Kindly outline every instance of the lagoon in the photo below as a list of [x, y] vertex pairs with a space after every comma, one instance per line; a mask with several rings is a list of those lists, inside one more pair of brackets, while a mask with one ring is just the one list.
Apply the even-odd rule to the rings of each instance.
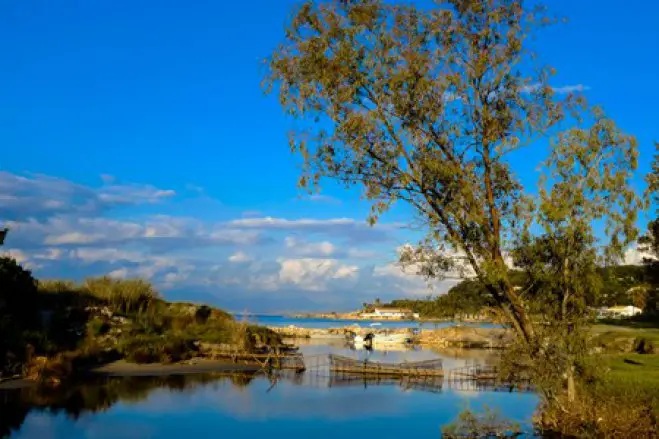
[[379, 351], [354, 350], [341, 342], [330, 344], [308, 340], [299, 346], [311, 368], [301, 374], [281, 372], [275, 376], [255, 375], [200, 375], [163, 378], [103, 378], [37, 396], [34, 389], [0, 392], [0, 432], [11, 430], [10, 439], [43, 438], [101, 439], [108, 438], [183, 438], [227, 437], [253, 439], [268, 437], [325, 439], [343, 436], [389, 438], [439, 438], [441, 426], [451, 422], [466, 407], [478, 410], [486, 406], [497, 410], [505, 417], [519, 422], [530, 432], [530, 420], [538, 401], [534, 393], [480, 390], [473, 385], [456, 385], [442, 380], [439, 385], [419, 386], [408, 382], [351, 380], [332, 378], [323, 366], [324, 354], [333, 353], [374, 360], [409, 361], [442, 357], [445, 369], [489, 361], [491, 355], [487, 351], [406, 349]]

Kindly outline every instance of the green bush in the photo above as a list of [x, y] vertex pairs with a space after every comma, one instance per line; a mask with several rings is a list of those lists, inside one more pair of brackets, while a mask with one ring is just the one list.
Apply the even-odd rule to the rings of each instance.
[[644, 337], [638, 337], [634, 339], [633, 347], [633, 351], [640, 354], [651, 354], [655, 352], [655, 348], [653, 342]]
[[40, 314], [36, 306], [37, 298], [37, 283], [29, 271], [20, 266], [15, 259], [7, 257], [0, 257], [0, 377], [4, 374], [12, 374], [21, 369], [26, 359], [26, 344], [25, 333], [29, 331], [38, 331], [40, 327]]
[[167, 336], [142, 335], [125, 340], [119, 347], [119, 351], [127, 360], [139, 363], [147, 363], [160, 362], [165, 363], [181, 361], [194, 357], [198, 350], [193, 341], [167, 334]]
[[37, 323], [39, 319], [38, 311], [36, 307], [37, 297], [37, 282], [32, 276], [30, 271], [25, 269], [17, 263], [16, 259], [5, 257], [0, 257], [0, 316], [1, 322], [16, 324], [25, 327], [34, 327]]
[[103, 300], [94, 296], [80, 285], [68, 280], [45, 280], [38, 282], [39, 298], [39, 304], [41, 308], [53, 310], [65, 310], [71, 308], [83, 309], [89, 306], [102, 306], [107, 303]]
[[115, 279], [108, 277], [102, 277], [100, 278], [90, 278], [85, 281], [84, 288], [92, 295], [104, 301], [117, 312], [128, 314], [137, 313], [146, 311], [153, 302], [160, 297], [150, 283], [139, 279], [131, 279], [125, 280]]
[[104, 335], [108, 333], [110, 329], [110, 325], [106, 320], [102, 318], [97, 317], [90, 320], [87, 325], [87, 333], [89, 336], [96, 337]]

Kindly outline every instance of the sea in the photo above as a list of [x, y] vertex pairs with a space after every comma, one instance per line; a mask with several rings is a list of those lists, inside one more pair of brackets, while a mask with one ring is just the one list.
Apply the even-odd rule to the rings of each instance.
[[[235, 313], [234, 316], [238, 321], [244, 321], [265, 326], [278, 327], [284, 327], [295, 326], [305, 328], [321, 329], [338, 328], [355, 325], [364, 327], [375, 326], [392, 329], [397, 328], [417, 328], [432, 329], [453, 326], [457, 323], [448, 321], [434, 322], [430, 322], [415, 320], [374, 320], [352, 319], [307, 318], [297, 318], [292, 316], [282, 315]], [[490, 327], [498, 327], [498, 325], [487, 322], [467, 323], [461, 322], [460, 324], [465, 326]]]

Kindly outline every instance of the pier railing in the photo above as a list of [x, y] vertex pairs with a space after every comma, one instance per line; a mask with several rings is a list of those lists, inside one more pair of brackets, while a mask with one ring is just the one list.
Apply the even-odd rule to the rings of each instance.
[[298, 353], [279, 353], [275, 352], [253, 353], [245, 351], [228, 349], [216, 350], [211, 354], [215, 358], [220, 358], [229, 360], [235, 363], [257, 364], [264, 369], [272, 368], [279, 369], [291, 369], [300, 372], [306, 369], [303, 355]]

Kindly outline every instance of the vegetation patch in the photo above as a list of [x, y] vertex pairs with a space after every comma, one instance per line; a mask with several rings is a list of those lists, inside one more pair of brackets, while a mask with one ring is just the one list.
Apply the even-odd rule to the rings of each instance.
[[30, 376], [55, 385], [63, 378], [97, 365], [122, 358], [139, 363], [163, 362], [168, 363], [182, 361], [203, 354], [199, 344], [230, 346], [237, 349], [249, 351], [265, 346], [281, 344], [281, 337], [268, 329], [235, 321], [228, 313], [215, 308], [187, 303], [170, 303], [163, 300], [150, 283], [140, 280], [121, 280], [105, 277], [88, 279], [81, 283], [60, 280], [39, 282], [32, 277], [31, 273], [9, 258], [0, 258], [0, 281], [4, 288], [0, 292], [0, 379], [15, 376]]

